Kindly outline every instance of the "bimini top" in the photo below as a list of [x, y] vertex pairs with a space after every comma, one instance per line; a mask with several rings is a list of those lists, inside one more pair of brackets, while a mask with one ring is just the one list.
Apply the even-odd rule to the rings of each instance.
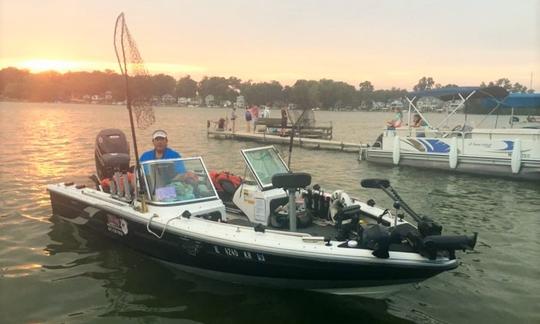
[[494, 108], [498, 106], [500, 108], [540, 108], [540, 93], [525, 94], [521, 93], [510, 93], [507, 97], [500, 101], [492, 98], [486, 98], [482, 103], [485, 107], [490, 108]]
[[496, 86], [491, 87], [461, 87], [443, 88], [431, 90], [411, 92], [407, 93], [407, 97], [411, 99], [415, 97], [415, 100], [419, 99], [423, 97], [435, 97], [445, 101], [459, 99], [459, 95], [465, 97], [472, 96], [468, 99], [479, 98], [503, 98], [508, 96], [508, 92], [504, 88]]

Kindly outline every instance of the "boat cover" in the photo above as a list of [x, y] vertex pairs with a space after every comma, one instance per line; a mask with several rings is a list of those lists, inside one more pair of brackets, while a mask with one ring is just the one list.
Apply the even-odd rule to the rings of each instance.
[[430, 90], [411, 92], [410, 91], [407, 95], [408, 98], [417, 100], [423, 97], [435, 97], [445, 101], [459, 99], [459, 94], [461, 94], [464, 98], [474, 92], [470, 99], [477, 98], [503, 98], [507, 96], [508, 92], [504, 88], [496, 86], [492, 87], [457, 87], [443, 88]]
[[540, 108], [540, 93], [525, 94], [521, 93], [511, 93], [504, 99], [499, 101], [492, 98], [488, 98], [484, 99], [482, 103], [484, 107], [491, 108], [495, 108], [499, 103], [499, 108]]

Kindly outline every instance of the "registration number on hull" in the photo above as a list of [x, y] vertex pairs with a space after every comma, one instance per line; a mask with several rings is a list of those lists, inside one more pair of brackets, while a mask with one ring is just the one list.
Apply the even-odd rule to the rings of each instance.
[[257, 262], [266, 262], [266, 260], [264, 254], [260, 253], [255, 253], [247, 251], [242, 251], [232, 248], [218, 246], [214, 245], [214, 251], [217, 255], [218, 254], [233, 258], [239, 258], [247, 260], [251, 260]]

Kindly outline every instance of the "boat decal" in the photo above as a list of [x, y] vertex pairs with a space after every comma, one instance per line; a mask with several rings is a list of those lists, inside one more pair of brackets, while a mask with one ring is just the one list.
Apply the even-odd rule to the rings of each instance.
[[514, 141], [507, 140], [503, 140], [503, 141], [506, 145], [506, 147], [500, 150], [505, 151], [513, 151], [514, 143]]
[[213, 248], [214, 253], [228, 257], [235, 258], [239, 258], [252, 261], [259, 262], [266, 262], [266, 259], [264, 253], [255, 253], [247, 251], [241, 251], [234, 248], [224, 247], [214, 245]]
[[128, 227], [127, 222], [123, 219], [117, 216], [111, 214], [107, 214], [107, 228], [110, 232], [123, 236], [128, 234]]
[[197, 256], [202, 247], [202, 242], [191, 240], [186, 240], [180, 244], [181, 248], [188, 254], [192, 256]]
[[450, 146], [446, 143], [437, 139], [420, 139], [408, 139], [404, 141], [415, 149], [420, 152], [437, 153], [448, 153], [450, 150]]
[[426, 149], [428, 153], [448, 153], [450, 150], [450, 146], [446, 143], [437, 139], [416, 139], [423, 144]]
[[406, 140], [406, 143], [414, 147], [417, 151], [424, 152], [426, 151], [425, 147], [421, 143], [414, 139], [410, 139]]

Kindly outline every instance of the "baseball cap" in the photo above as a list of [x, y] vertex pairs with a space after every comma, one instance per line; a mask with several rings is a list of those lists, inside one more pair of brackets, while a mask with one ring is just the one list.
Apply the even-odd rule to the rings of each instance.
[[155, 139], [160, 137], [165, 138], [167, 138], [167, 133], [163, 130], [158, 130], [154, 131], [152, 135], [152, 139]]

